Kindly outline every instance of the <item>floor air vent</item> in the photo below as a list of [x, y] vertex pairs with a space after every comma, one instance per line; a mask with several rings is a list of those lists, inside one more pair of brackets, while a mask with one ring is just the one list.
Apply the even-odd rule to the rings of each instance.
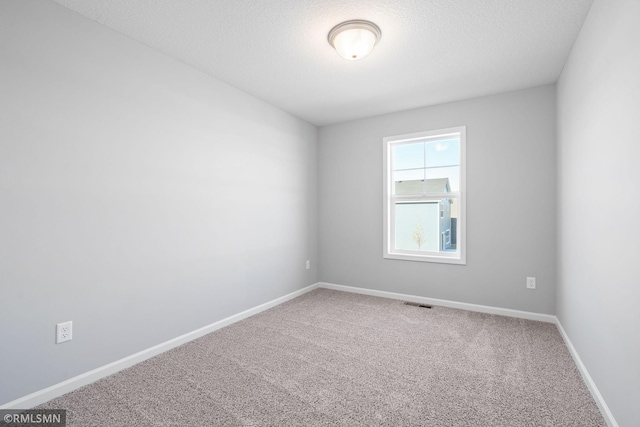
[[404, 302], [404, 305], [414, 306], [415, 307], [426, 308], [431, 309], [432, 307], [431, 305], [418, 303], [414, 302]]

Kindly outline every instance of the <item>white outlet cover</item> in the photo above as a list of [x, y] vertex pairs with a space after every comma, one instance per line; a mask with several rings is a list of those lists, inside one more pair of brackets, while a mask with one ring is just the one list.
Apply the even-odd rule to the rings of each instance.
[[72, 320], [67, 322], [60, 323], [56, 325], [56, 344], [72, 340]]
[[310, 260], [307, 260], [306, 263], [306, 268], [307, 270], [310, 269]]
[[536, 278], [534, 277], [527, 277], [526, 282], [526, 287], [529, 289], [536, 289]]

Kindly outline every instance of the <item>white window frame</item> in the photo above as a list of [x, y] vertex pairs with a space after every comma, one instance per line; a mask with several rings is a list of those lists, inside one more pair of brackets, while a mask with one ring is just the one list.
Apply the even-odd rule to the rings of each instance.
[[[383, 257], [388, 259], [466, 265], [466, 126], [448, 128], [383, 138], [383, 182], [383, 216], [384, 220]], [[414, 143], [420, 140], [431, 139], [435, 140], [449, 138], [454, 135], [459, 137], [460, 145], [460, 186], [459, 191], [448, 193], [456, 198], [458, 202], [456, 237], [456, 253], [442, 252], [430, 252], [395, 249], [395, 226], [394, 209], [396, 201], [402, 200], [419, 202], [438, 201], [443, 198], [443, 193], [438, 193], [418, 195], [398, 196], [394, 194], [392, 147], [401, 144]]]

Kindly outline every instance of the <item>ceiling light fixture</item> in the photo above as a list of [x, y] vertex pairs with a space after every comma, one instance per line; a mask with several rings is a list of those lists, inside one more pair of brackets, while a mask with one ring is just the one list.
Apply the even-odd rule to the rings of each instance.
[[351, 20], [339, 24], [332, 28], [328, 35], [328, 41], [336, 50], [339, 55], [348, 60], [358, 60], [363, 58], [369, 54], [381, 36], [380, 28], [375, 24], [371, 22], [363, 20]]

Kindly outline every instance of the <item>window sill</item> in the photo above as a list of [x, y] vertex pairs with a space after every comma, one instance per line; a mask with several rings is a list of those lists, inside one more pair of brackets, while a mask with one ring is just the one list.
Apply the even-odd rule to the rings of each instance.
[[463, 257], [455, 256], [420, 255], [414, 255], [395, 253], [384, 253], [383, 258], [387, 259], [407, 261], [421, 262], [432, 263], [438, 263], [460, 265], [466, 265], [466, 261]]

